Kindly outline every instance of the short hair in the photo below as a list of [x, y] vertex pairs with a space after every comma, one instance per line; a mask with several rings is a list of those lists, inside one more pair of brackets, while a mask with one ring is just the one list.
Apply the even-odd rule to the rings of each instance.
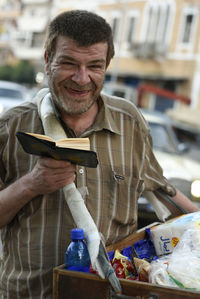
[[106, 63], [107, 67], [114, 55], [114, 48], [112, 30], [110, 26], [105, 19], [98, 15], [94, 13], [84, 10], [70, 10], [62, 13], [56, 16], [50, 23], [47, 30], [47, 34], [45, 44], [45, 49], [48, 57], [50, 61], [52, 61], [56, 48], [56, 41], [58, 36], [65, 36], [70, 38], [76, 42], [80, 46], [86, 47], [96, 44], [94, 43], [105, 42], [108, 46]]

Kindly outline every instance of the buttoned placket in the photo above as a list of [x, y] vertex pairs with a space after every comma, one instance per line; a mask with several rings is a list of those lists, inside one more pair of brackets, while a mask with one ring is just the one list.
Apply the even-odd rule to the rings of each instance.
[[76, 171], [76, 178], [75, 182], [76, 186], [80, 192], [85, 202], [86, 198], [86, 197], [88, 193], [86, 182], [86, 176], [85, 178], [86, 172], [86, 171], [85, 167], [81, 166], [78, 166], [77, 164]]

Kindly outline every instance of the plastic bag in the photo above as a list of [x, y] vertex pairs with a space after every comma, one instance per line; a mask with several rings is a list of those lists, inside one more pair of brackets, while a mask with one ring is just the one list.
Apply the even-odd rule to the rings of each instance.
[[149, 282], [152, 283], [165, 286], [175, 286], [175, 284], [168, 274], [167, 269], [169, 260], [169, 256], [167, 257], [162, 257], [151, 263], [149, 273]]
[[156, 261], [151, 263], [150, 273], [149, 278], [150, 282], [170, 286], [176, 286], [182, 288], [191, 289], [200, 291], [200, 234], [199, 223], [192, 223], [185, 231], [174, 249], [173, 253], [167, 256]]

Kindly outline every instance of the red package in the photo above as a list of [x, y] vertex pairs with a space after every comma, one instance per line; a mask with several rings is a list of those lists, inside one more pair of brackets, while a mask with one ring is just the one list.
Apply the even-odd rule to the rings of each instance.
[[116, 250], [115, 253], [112, 263], [112, 265], [115, 271], [117, 277], [120, 278], [127, 278], [127, 279], [131, 277], [135, 277], [136, 275], [135, 269], [130, 260], [125, 256], [121, 254], [119, 250]]

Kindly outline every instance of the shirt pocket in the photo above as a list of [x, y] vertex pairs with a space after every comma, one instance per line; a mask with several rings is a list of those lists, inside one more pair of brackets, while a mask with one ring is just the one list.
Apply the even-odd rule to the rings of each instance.
[[110, 187], [108, 192], [109, 196], [106, 200], [108, 206], [107, 207], [109, 211], [109, 218], [115, 223], [119, 225], [133, 225], [137, 220], [137, 207], [138, 209], [137, 201], [140, 194], [143, 188], [143, 181], [139, 179], [140, 178], [136, 176], [128, 169], [124, 169], [116, 168], [110, 172]]

